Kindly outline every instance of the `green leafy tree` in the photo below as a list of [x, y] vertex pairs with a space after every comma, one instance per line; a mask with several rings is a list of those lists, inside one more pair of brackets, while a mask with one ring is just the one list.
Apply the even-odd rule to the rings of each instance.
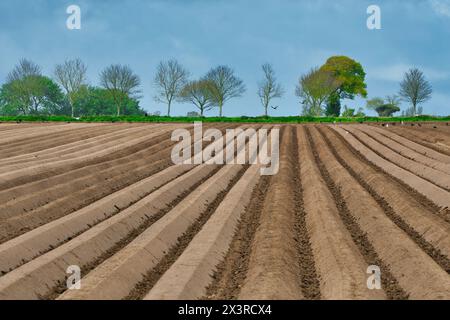
[[10, 82], [2, 85], [0, 92], [0, 114], [5, 115], [25, 115], [29, 114], [29, 110], [30, 102], [28, 94], [20, 90], [19, 86], [17, 86], [15, 82]]
[[348, 108], [345, 104], [344, 109], [342, 113], [342, 117], [354, 117], [355, 115], [355, 109], [352, 108]]
[[0, 107], [2, 114], [18, 115], [43, 114], [64, 114], [68, 111], [67, 102], [59, 86], [47, 77], [39, 75], [28, 75], [21, 78], [17, 78], [4, 84], [0, 90]]
[[400, 111], [400, 108], [396, 106], [389, 104], [385, 104], [380, 106], [375, 109], [379, 116], [384, 117], [389, 117], [393, 116], [394, 113]]
[[345, 56], [334, 56], [329, 58], [326, 62], [319, 70], [331, 72], [340, 84], [339, 88], [334, 93], [329, 96], [327, 103], [326, 114], [332, 116], [339, 116], [342, 99], [353, 99], [357, 96], [366, 97], [367, 93], [365, 79], [366, 74], [361, 64], [350, 58]]
[[383, 98], [377, 97], [375, 97], [366, 101], [366, 108], [370, 110], [374, 110], [381, 105], [385, 104], [385, 102]]
[[[74, 96], [74, 109], [75, 115], [80, 116], [110, 115], [115, 115], [117, 111], [116, 102], [108, 90], [97, 87], [82, 86], [76, 93]], [[123, 93], [123, 96], [119, 98], [121, 99], [123, 108], [123, 115], [141, 115], [146, 114], [139, 105], [139, 101]]]
[[296, 88], [295, 93], [300, 99], [303, 106], [302, 115], [309, 116], [320, 116], [324, 113], [323, 106], [324, 102], [339, 88], [340, 82], [335, 78], [331, 72], [321, 70], [317, 68], [313, 68], [306, 74], [300, 77], [299, 82]]
[[399, 104], [399, 98], [395, 95], [392, 96], [388, 96], [387, 95], [386, 100], [378, 97], [376, 97], [367, 101], [366, 108], [369, 109], [376, 111], [380, 117], [390, 117], [396, 112], [400, 111]]
[[336, 117], [340, 115], [341, 111], [341, 104], [339, 95], [335, 92], [333, 93], [332, 93], [328, 99], [326, 104], [325, 115], [328, 116], [332, 116]]
[[13, 70], [7, 75], [7, 81], [3, 86], [0, 94], [2, 113], [7, 114], [29, 114], [32, 101], [31, 100], [34, 91], [36, 92], [39, 85], [38, 80], [41, 75], [41, 69], [38, 65], [31, 61], [26, 59], [21, 59], [18, 64], [14, 66]]
[[355, 113], [355, 109], [353, 108], [349, 108], [345, 105], [342, 113], [342, 117], [364, 117], [366, 116], [364, 112], [363, 113], [363, 108], [358, 108], [358, 109]]
[[361, 106], [359, 109], [358, 107], [357, 113], [354, 115], [357, 117], [365, 117], [366, 115], [364, 112], [364, 110]]

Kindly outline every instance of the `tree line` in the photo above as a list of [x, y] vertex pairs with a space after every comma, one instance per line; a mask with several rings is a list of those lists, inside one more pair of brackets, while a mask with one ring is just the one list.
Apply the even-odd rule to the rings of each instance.
[[[129, 66], [116, 64], [108, 66], [100, 72], [98, 86], [89, 85], [87, 78], [87, 66], [79, 59], [68, 60], [55, 66], [52, 77], [44, 76], [38, 64], [23, 58], [7, 76], [6, 81], [0, 88], [0, 115], [69, 115], [73, 117], [100, 115], [148, 115], [139, 105], [141, 80]], [[173, 59], [158, 64], [153, 84], [156, 94], [153, 100], [167, 105], [167, 115], [170, 116], [173, 102], [189, 103], [196, 107], [199, 112], [189, 113], [204, 117], [205, 112], [214, 108], [218, 109], [219, 116], [223, 116], [223, 108], [228, 100], [242, 96], [247, 90], [244, 83], [229, 66], [223, 65], [212, 68], [203, 76], [197, 79], [190, 79], [190, 72], [177, 61]], [[301, 115], [310, 116], [364, 116], [363, 108], [356, 110], [341, 105], [344, 99], [353, 99], [357, 96], [367, 98], [366, 74], [361, 64], [347, 56], [335, 56], [328, 59], [322, 66], [314, 68], [299, 77], [295, 91], [301, 105]], [[417, 69], [411, 69], [405, 75], [400, 85], [399, 93], [382, 98], [378, 97], [367, 100], [366, 108], [375, 111], [381, 116], [391, 116], [400, 110], [399, 105], [402, 100], [410, 103], [411, 107], [405, 111], [402, 115], [416, 115], [422, 112], [422, 104], [431, 98], [432, 90], [431, 85], [425, 78], [423, 72]], [[261, 68], [263, 77], [258, 83], [257, 94], [264, 112], [264, 116], [269, 116], [270, 109], [278, 109], [273, 103], [274, 99], [281, 98], [285, 93], [283, 86], [278, 82], [273, 66], [266, 62]]]
[[[328, 59], [324, 65], [312, 69], [300, 78], [296, 88], [296, 94], [300, 99], [302, 106], [302, 114], [310, 116], [342, 116], [346, 117], [365, 116], [363, 108], [357, 110], [346, 107], [341, 111], [341, 101], [344, 99], [354, 99], [357, 95], [363, 98], [367, 98], [367, 86], [365, 82], [365, 78], [366, 74], [361, 64], [351, 58], [344, 56], [335, 56]], [[409, 108], [403, 112], [403, 116], [415, 116], [421, 114], [423, 110], [421, 104], [427, 101], [431, 98], [432, 90], [431, 84], [426, 80], [423, 72], [416, 68], [412, 68], [405, 73], [404, 78], [400, 84], [400, 88], [398, 94], [389, 95], [384, 98], [377, 97], [367, 100], [366, 109], [373, 110], [380, 116], [389, 117], [400, 110], [400, 103], [404, 101], [410, 104]]]

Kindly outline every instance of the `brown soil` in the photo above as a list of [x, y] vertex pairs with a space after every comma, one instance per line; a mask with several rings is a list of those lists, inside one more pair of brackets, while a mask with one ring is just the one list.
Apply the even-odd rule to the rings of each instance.
[[263, 176], [258, 184], [253, 191], [251, 198], [252, 199], [241, 218], [227, 254], [220, 264], [216, 268], [216, 272], [212, 275], [213, 280], [207, 289], [205, 299], [224, 300], [237, 299], [244, 280], [247, 274], [250, 254], [252, 245], [259, 223], [264, 200], [270, 183], [270, 176]]
[[260, 223], [254, 238], [247, 274], [239, 295], [239, 299], [297, 299], [301, 298], [314, 299], [320, 297], [319, 286], [317, 278], [308, 235], [305, 228], [304, 212], [300, 193], [301, 189], [298, 178], [297, 145], [296, 136], [292, 127], [286, 127], [281, 139], [280, 160], [280, 172], [272, 178], [261, 214]]
[[408, 126], [400, 127], [398, 126], [394, 127], [390, 126], [387, 129], [405, 138], [433, 149], [439, 152], [450, 156], [450, 149], [449, 134], [445, 134], [439, 133], [433, 130], [424, 130], [417, 126], [412, 127]]
[[[450, 299], [450, 178], [450, 127], [443, 124], [417, 123], [413, 125], [281, 125], [280, 162], [280, 170], [275, 176], [259, 176], [259, 166], [171, 166], [170, 153], [175, 143], [170, 140], [171, 130], [184, 127], [193, 130], [187, 124], [0, 124], [0, 299], [342, 299]], [[82, 290], [66, 291], [66, 268], [74, 263], [82, 268]], [[366, 282], [369, 276], [366, 270], [370, 264], [381, 268], [381, 290], [368, 290]], [[237, 128], [236, 124], [204, 124], [204, 131], [208, 128]], [[247, 124], [244, 128], [262, 126]]]

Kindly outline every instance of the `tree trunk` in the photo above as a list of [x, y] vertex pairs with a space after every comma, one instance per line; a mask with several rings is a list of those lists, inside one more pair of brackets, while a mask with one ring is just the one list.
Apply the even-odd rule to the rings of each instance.
[[73, 105], [72, 98], [71, 98], [69, 93], [67, 93], [67, 96], [69, 100], [70, 109], [70, 113], [73, 119], [74, 116], [73, 107]]
[[219, 105], [219, 117], [222, 117], [222, 108], [223, 104], [221, 102]]
[[71, 99], [69, 95], [69, 101], [71, 108], [71, 117], [74, 118], [74, 108], [72, 98]]
[[120, 102], [117, 97], [115, 93], [113, 96], [114, 101], [116, 104], [117, 112], [117, 116], [120, 116]]
[[171, 105], [171, 101], [168, 101], [168, 109], [167, 116], [170, 117]]

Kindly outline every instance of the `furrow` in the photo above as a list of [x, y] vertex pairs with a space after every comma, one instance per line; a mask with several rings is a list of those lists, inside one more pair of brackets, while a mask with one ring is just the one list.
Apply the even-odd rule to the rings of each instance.
[[388, 131], [392, 131], [401, 136], [405, 138], [413, 141], [419, 144], [423, 145], [436, 151], [444, 154], [450, 157], [450, 146], [444, 144], [442, 140], [431, 134], [426, 134], [418, 129], [409, 128], [403, 127], [389, 127]]
[[[164, 300], [187, 299], [193, 300], [203, 297], [206, 293], [206, 289], [212, 281], [212, 275], [216, 267], [227, 252], [240, 216], [248, 203], [253, 190], [259, 179], [260, 175], [259, 166], [251, 166], [242, 177], [230, 191], [201, 230], [190, 243], [173, 265], [164, 273], [158, 281], [152, 279], [151, 283], [156, 283], [151, 289], [149, 293], [145, 295], [144, 300], [151, 300], [160, 299]], [[144, 290], [140, 290], [146, 293], [149, 286]]]
[[319, 298], [318, 285], [308, 237], [305, 230], [300, 191], [301, 186], [297, 180], [296, 160], [296, 140], [291, 126], [285, 127], [282, 135], [280, 155], [280, 169], [278, 174], [272, 177], [270, 185], [265, 198], [260, 220], [260, 224], [256, 232], [251, 250], [247, 274], [238, 297], [240, 299], [301, 299], [305, 298], [312, 299]]
[[358, 140], [380, 156], [402, 168], [410, 172], [415, 174], [446, 191], [450, 191], [450, 176], [444, 173], [423, 165], [417, 162], [404, 157], [386, 147], [369, 136], [365, 133], [356, 129], [352, 126], [343, 126], [343, 129], [346, 130], [355, 136]]
[[427, 166], [448, 175], [450, 172], [450, 163], [441, 162], [432, 158], [426, 156], [411, 149], [380, 133], [376, 130], [371, 129], [371, 127], [365, 126], [355, 126], [356, 128], [372, 138], [379, 143], [384, 146], [404, 157], [408, 159], [419, 163]]
[[388, 217], [400, 228], [406, 233], [431, 257], [445, 270], [450, 274], [450, 225], [446, 224], [443, 220], [435, 216], [434, 212], [425, 207], [412, 196], [405, 192], [393, 181], [386, 176], [369, 165], [365, 164], [352, 154], [350, 150], [341, 141], [331, 138], [318, 129], [333, 154], [339, 162], [372, 196], [383, 209]]
[[82, 123], [84, 124], [63, 124], [55, 126], [51, 126], [44, 128], [40, 128], [40, 127], [24, 129], [24, 130], [20, 132], [16, 131], [10, 132], [3, 134], [0, 140], [0, 147], [8, 146], [6, 145], [17, 142], [17, 140], [25, 141], [29, 138], [33, 138], [37, 136], [42, 136], [48, 134], [56, 134], [75, 128], [85, 128], [97, 126], [97, 124]]
[[[94, 146], [113, 141], [119, 143], [121, 139], [132, 136], [134, 133], [146, 132], [145, 128], [128, 126], [128, 127], [119, 128], [115, 127], [100, 128], [92, 128], [93, 132], [92, 134], [85, 129], [70, 130], [76, 132], [70, 134], [72, 135], [68, 137], [61, 134], [44, 139], [40, 137], [40, 139], [30, 145], [20, 147], [18, 155], [7, 157], [0, 160], [0, 165], [7, 165], [23, 163], [33, 161], [42, 161], [75, 152], [79, 150], [84, 150]], [[57, 143], [60, 141], [58, 145], [51, 147], [41, 149], [43, 146], [51, 144]], [[38, 148], [42, 150], [31, 152], [32, 148]], [[155, 131], [153, 127], [149, 132]]]
[[251, 250], [254, 245], [253, 243], [255, 238], [256, 231], [260, 224], [260, 220], [264, 202], [270, 182], [272, 176], [262, 176], [252, 193], [250, 202], [246, 208], [239, 221], [228, 251], [220, 263], [216, 267], [216, 271], [211, 275], [212, 281], [206, 289], [204, 299], [225, 300], [237, 299], [238, 295], [247, 275]]
[[[413, 299], [450, 299], [450, 279], [447, 273], [412, 240], [409, 236], [387, 217], [384, 211], [372, 197], [351, 175], [346, 169], [339, 164], [316, 129], [312, 127], [311, 134], [318, 155], [335, 184], [339, 189], [351, 216], [355, 219], [359, 227], [367, 236], [369, 242], [378, 256], [380, 261], [373, 263], [382, 269], [382, 279], [387, 277], [391, 272], [393, 281], [398, 281], [398, 285]], [[385, 291], [389, 294], [389, 288], [384, 287]], [[370, 207], [370, 211], [363, 210]]]
[[[0, 199], [2, 203], [0, 209], [12, 204], [24, 211], [28, 211], [37, 206], [48, 203], [52, 199], [48, 196], [58, 197], [61, 192], [66, 193], [66, 191], [60, 189], [61, 185], [69, 188], [76, 183], [80, 183], [83, 188], [87, 187], [90, 176], [102, 175], [101, 180], [114, 176], [116, 169], [124, 168], [131, 165], [135, 167], [140, 163], [142, 164], [143, 160], [150, 164], [164, 157], [168, 158], [170, 154], [170, 148], [175, 144], [170, 139], [170, 133], [165, 133], [153, 139], [152, 138], [148, 146], [143, 149], [116, 159], [113, 158], [97, 164], [93, 164], [61, 174], [53, 176], [47, 179], [43, 179], [5, 190], [0, 191]], [[37, 201], [33, 201], [32, 198], [37, 198]], [[27, 203], [21, 206], [20, 202]], [[44, 197], [40, 198], [40, 192]], [[11, 211], [8, 216], [12, 215]], [[57, 189], [59, 193], [55, 193]]]
[[62, 123], [55, 122], [53, 123], [30, 123], [26, 124], [20, 123], [16, 123], [0, 122], [0, 131], [4, 131], [15, 130], [16, 132], [22, 130], [38, 126], [42, 128], [42, 127], [46, 127], [58, 125], [61, 125]]
[[85, 129], [83, 128], [78, 128], [65, 132], [56, 134], [58, 135], [51, 134], [48, 138], [44, 137], [39, 137], [27, 139], [24, 141], [11, 144], [2, 148], [2, 153], [0, 156], [1, 159], [36, 153], [40, 151], [51, 149], [78, 142], [88, 141], [90, 139], [108, 134], [113, 132], [132, 127], [132, 125], [101, 125], [94, 127]]
[[[237, 182], [245, 170], [241, 165], [227, 165], [203, 184], [162, 218], [140, 234], [136, 239], [96, 268], [83, 279], [83, 289], [75, 291], [68, 291], [62, 295], [60, 299], [121, 299], [128, 296], [137, 297], [145, 295], [147, 286], [151, 286], [156, 274], [163, 272], [181, 253], [201, 227], [205, 223], [231, 187]], [[215, 143], [220, 145], [220, 140]], [[247, 150], [243, 147], [242, 152]]]
[[64, 217], [44, 225], [25, 234], [0, 245], [0, 274], [4, 274], [33, 259], [51, 250], [72, 239], [86, 230], [126, 209], [166, 184], [192, 169], [194, 165], [184, 165], [180, 166], [172, 166], [162, 171], [126, 188], [120, 190], [86, 207]]
[[[0, 184], [0, 190], [4, 190], [22, 184], [28, 183], [36, 180], [43, 179], [59, 174], [91, 165], [96, 164], [110, 160], [125, 157], [153, 144], [152, 139], [164, 133], [160, 132], [148, 136], [132, 140], [120, 146], [115, 146], [101, 150], [101, 146], [98, 146], [100, 150], [94, 153], [82, 156], [75, 159], [70, 159], [52, 163], [46, 165], [42, 165], [0, 175], [2, 181]], [[166, 127], [165, 130], [170, 131], [172, 127]]]
[[396, 178], [402, 181], [421, 194], [432, 201], [432, 202], [443, 210], [450, 207], [450, 193], [416, 175], [400, 167], [393, 163], [388, 161], [374, 152], [346, 131], [338, 126], [332, 126], [332, 128], [338, 132], [349, 144], [369, 161]]
[[31, 157], [31, 164], [30, 160], [22, 162], [18, 159], [6, 159], [7, 163], [3, 162], [0, 172], [0, 176], [4, 176], [7, 173], [19, 172], [26, 171], [22, 169], [46, 167], [44, 166], [51, 166], [54, 164], [67, 162], [68, 164], [76, 162], [80, 158], [81, 158], [98, 153], [102, 155], [108, 154], [103, 151], [114, 150], [119, 150], [124, 146], [138, 144], [148, 139], [152, 139], [160, 135], [161, 131], [165, 129], [171, 130], [175, 127], [162, 127], [161, 129], [149, 127], [146, 131], [139, 128], [128, 129], [133, 131], [127, 134], [123, 133], [121, 137], [104, 139], [99, 138], [90, 145], [88, 144], [84, 146], [76, 148], [68, 153], [62, 151], [58, 151], [54, 154], [46, 150], [43, 152], [41, 157]]
[[[224, 167], [201, 185], [163, 217], [138, 236], [134, 241], [111, 257], [82, 279], [83, 287], [79, 290], [66, 291], [59, 299], [122, 299], [127, 297], [131, 291], [133, 295], [140, 296], [140, 291], [132, 292], [133, 288], [146, 278], [142, 277], [160, 262], [163, 257], [170, 254], [176, 255], [171, 248], [177, 245], [181, 236], [189, 232], [189, 227], [195, 225], [196, 221], [200, 221], [203, 213], [208, 214], [209, 204], [215, 205], [215, 200], [222, 192], [226, 192], [229, 186], [242, 169], [238, 164]], [[189, 243], [189, 238], [183, 241]], [[194, 233], [195, 229], [190, 231]]]
[[175, 205], [188, 195], [192, 189], [197, 187], [206, 179], [217, 171], [217, 166], [206, 166], [204, 167], [197, 167], [178, 178], [172, 181], [138, 202], [110, 218], [98, 224], [75, 238], [53, 250], [17, 268], [0, 278], [0, 299], [34, 299], [55, 296], [62, 292], [60, 287], [65, 285], [66, 269], [72, 265], [79, 265], [85, 273], [116, 252], [119, 248], [133, 240], [138, 234], [140, 226], [146, 228], [159, 219]]
[[[138, 285], [127, 298], [141, 297], [138, 293], [142, 292], [146, 293], [151, 290], [143, 299], [198, 299], [205, 295], [207, 288], [212, 282], [212, 275], [227, 252], [234, 235], [236, 227], [241, 216], [249, 202], [254, 189], [260, 178], [260, 166], [255, 165], [250, 167], [228, 193], [212, 215], [182, 253], [180, 246], [176, 247], [181, 256], [171, 265], [162, 260], [155, 269], [147, 275], [143, 285]], [[267, 139], [259, 142], [267, 144]], [[170, 268], [165, 272], [168, 264]], [[262, 144], [260, 149], [264, 150]]]
[[[150, 157], [142, 161], [149, 161], [152, 165], [143, 167], [142, 174], [132, 169], [125, 178], [119, 176], [114, 180], [107, 183], [112, 186], [108, 189], [104, 189], [100, 194], [98, 190], [102, 190], [105, 186], [101, 184], [94, 184], [94, 188], [82, 189], [71, 197], [51, 202], [41, 210], [35, 210], [28, 213], [3, 222], [0, 227], [3, 232], [2, 239], [10, 239], [20, 233], [24, 233], [29, 230], [44, 224], [49, 221], [54, 220], [66, 214], [77, 217], [80, 214], [77, 212], [70, 214], [71, 210], [64, 210], [63, 207], [69, 205], [69, 209], [76, 208], [74, 202], [83, 200], [82, 205], [85, 205], [88, 200], [92, 200], [92, 204], [80, 209], [80, 213], [85, 212], [91, 212], [90, 208], [98, 208], [97, 204], [92, 197], [94, 196], [99, 199], [104, 195], [108, 197], [99, 201], [103, 204], [106, 201], [115, 201], [114, 209], [108, 214], [101, 215], [89, 214], [90, 221], [100, 221], [106, 219], [112, 212], [117, 211], [117, 203], [121, 198], [115, 198], [116, 194], [121, 195], [122, 185], [132, 178], [132, 183], [126, 185], [124, 191], [128, 196], [130, 205], [140, 198], [136, 197], [143, 185], [148, 187], [147, 195], [152, 189], [150, 187], [155, 179], [163, 179], [157, 183], [165, 180], [165, 176], [172, 177], [180, 171], [184, 172], [184, 168], [173, 167], [169, 167], [171, 163], [170, 159], [158, 161], [153, 164]], [[70, 232], [71, 229], [78, 230], [76, 226], [69, 227], [70, 224], [65, 219], [61, 219], [64, 223], [64, 227], [68, 229], [66, 237], [70, 239], [75, 234]], [[116, 190], [118, 190], [114, 195], [108, 196], [106, 195]], [[164, 169], [161, 173], [156, 173], [155, 178], [151, 174]], [[48, 233], [47, 225], [42, 227]], [[183, 166], [186, 168], [192, 168], [192, 166]], [[142, 175], [144, 181], [139, 181]], [[55, 247], [56, 240], [51, 245]], [[49, 236], [45, 239], [49, 242]], [[46, 246], [45, 240], [42, 246]], [[73, 187], [73, 183], [68, 185]], [[49, 209], [54, 207], [54, 211]], [[27, 239], [27, 234], [23, 236]], [[85, 194], [81, 197], [80, 193]], [[60, 200], [66, 200], [65, 203]], [[85, 222], [89, 225], [91, 222]], [[36, 234], [36, 231], [30, 234]]]
[[384, 291], [377, 290], [369, 290], [367, 286], [367, 264], [363, 256], [359, 251], [340, 216], [338, 208], [332, 195], [321, 175], [306, 135], [304, 126], [297, 127], [297, 134], [299, 142], [299, 152], [300, 171], [303, 193], [304, 204], [306, 215], [306, 224], [310, 237], [317, 271], [320, 282], [320, 290], [322, 298], [327, 300], [358, 299], [385, 299]]
[[450, 156], [446, 155], [435, 150], [422, 145], [411, 140], [403, 137], [402, 136], [388, 130], [380, 128], [373, 126], [369, 126], [374, 130], [383, 135], [397, 142], [402, 145], [411, 149], [425, 156], [436, 160], [442, 163], [446, 164], [450, 164]]

